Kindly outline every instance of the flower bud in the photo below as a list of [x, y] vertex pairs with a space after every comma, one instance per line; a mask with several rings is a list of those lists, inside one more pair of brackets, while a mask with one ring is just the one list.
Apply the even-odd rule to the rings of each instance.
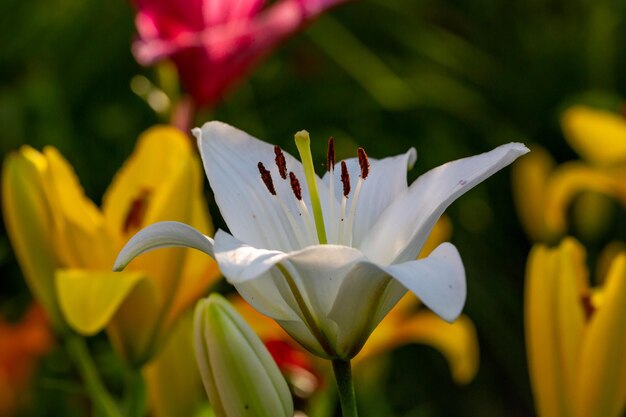
[[233, 307], [221, 295], [213, 294], [197, 303], [195, 314], [195, 351], [203, 382], [216, 417], [241, 417], [245, 416], [264, 417], [293, 417], [293, 405], [289, 388], [278, 367], [261, 341]]

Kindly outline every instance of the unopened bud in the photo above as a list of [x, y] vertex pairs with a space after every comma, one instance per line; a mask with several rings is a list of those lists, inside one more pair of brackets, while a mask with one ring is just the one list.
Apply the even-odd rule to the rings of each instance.
[[290, 417], [294, 415], [292, 398], [288, 386], [279, 369], [267, 349], [250, 327], [229, 303], [219, 294], [212, 294], [207, 298], [198, 302], [195, 312], [195, 351], [203, 383], [216, 417]]

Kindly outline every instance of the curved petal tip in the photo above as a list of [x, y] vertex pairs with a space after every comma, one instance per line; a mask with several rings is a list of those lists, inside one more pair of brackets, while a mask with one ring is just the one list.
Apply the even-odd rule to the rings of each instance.
[[136, 257], [142, 254], [159, 248], [174, 247], [187, 247], [197, 249], [213, 257], [213, 240], [199, 232], [192, 227], [179, 222], [169, 221], [152, 224], [136, 234], [131, 238], [120, 252], [115, 262], [113, 269], [115, 271], [121, 271]]

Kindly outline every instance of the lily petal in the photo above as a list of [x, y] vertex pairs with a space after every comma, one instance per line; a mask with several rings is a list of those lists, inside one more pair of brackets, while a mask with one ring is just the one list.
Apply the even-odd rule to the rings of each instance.
[[[235, 285], [242, 296], [252, 305], [263, 313], [278, 320], [291, 320], [304, 315], [302, 308], [292, 294], [294, 289], [289, 287], [289, 279], [296, 288], [306, 304], [306, 308], [324, 316], [330, 311], [344, 276], [356, 261], [364, 259], [361, 253], [352, 248], [333, 245], [321, 245], [308, 247], [300, 251], [289, 253], [254, 248], [220, 230], [216, 233], [215, 256], [224, 275], [231, 284]], [[277, 268], [278, 263], [282, 269]]]
[[[444, 355], [448, 362], [453, 379], [457, 384], [465, 384], [470, 382], [476, 374], [479, 362], [478, 343], [475, 327], [469, 318], [462, 315], [458, 320], [451, 324], [447, 323], [433, 313], [426, 311], [419, 311], [414, 314], [407, 316], [403, 313], [398, 314], [395, 308], [374, 331], [362, 350], [355, 358], [355, 366], [367, 361], [367, 359], [409, 343], [417, 343], [430, 345]], [[411, 293], [406, 296], [415, 298]]]
[[66, 328], [54, 289], [54, 271], [56, 267], [53, 239], [53, 220], [46, 201], [43, 179], [47, 168], [47, 162], [44, 156], [29, 146], [24, 146], [17, 152], [10, 153], [6, 158], [2, 168], [2, 175], [0, 179], [2, 183], [2, 212], [7, 231], [14, 249], [16, 256], [28, 285], [34, 296], [45, 308], [55, 328], [62, 329]]
[[596, 192], [616, 199], [626, 206], [626, 183], [623, 179], [626, 171], [617, 169], [613, 170], [603, 170], [591, 167], [578, 161], [563, 164], [556, 168], [546, 188], [545, 205], [545, 222], [549, 232], [553, 235], [563, 235], [567, 230], [567, 211], [573, 199], [581, 193], [587, 191]]
[[[336, 348], [334, 354], [345, 358], [356, 354], [372, 330], [408, 288], [419, 296], [425, 304], [444, 319], [452, 321], [459, 315], [464, 303], [466, 291], [464, 270], [457, 250], [449, 243], [442, 244], [427, 258], [401, 264], [383, 267], [370, 263], [358, 250], [344, 246], [328, 245], [311, 246], [297, 252], [287, 253], [254, 248], [236, 239], [224, 231], [217, 231], [215, 245], [215, 256], [225, 277], [235, 286], [244, 299], [261, 312], [275, 319], [295, 338], [307, 347], [319, 353], [320, 342], [319, 334], [312, 334], [312, 328], [320, 329]], [[385, 302], [385, 293], [395, 286], [389, 275], [404, 286], [390, 302]], [[307, 325], [297, 328], [293, 327], [298, 318]], [[322, 350], [322, 355], [330, 353]]]
[[626, 120], [621, 116], [617, 114], [584, 106], [575, 106], [564, 112], [561, 122], [567, 140], [574, 150], [587, 160], [599, 165], [608, 165], [626, 162]]
[[120, 271], [124, 269], [132, 259], [142, 254], [159, 248], [174, 247], [184, 247], [195, 248], [213, 257], [213, 239], [209, 238], [188, 225], [177, 222], [160, 222], [151, 225], [143, 229], [129, 240], [119, 254], [114, 265], [114, 271]]
[[422, 302], [440, 317], [449, 322], [453, 322], [460, 314], [465, 303], [466, 295], [466, 287], [465, 272], [459, 252], [454, 245], [446, 242], [437, 247], [427, 258], [389, 266], [383, 269], [394, 278], [419, 297]]
[[[407, 189], [407, 171], [411, 169], [417, 160], [417, 151], [411, 147], [406, 153], [392, 157], [385, 158], [380, 160], [370, 159], [370, 170], [369, 174], [362, 184], [355, 213], [352, 246], [357, 247], [370, 229], [378, 219], [380, 215], [395, 199], [399, 195]], [[345, 160], [351, 180], [351, 189], [354, 190], [361, 173], [357, 157]], [[336, 202], [341, 202], [343, 191], [340, 172], [334, 172], [334, 188]], [[331, 177], [327, 171], [323, 178], [324, 183], [328, 185]], [[339, 218], [337, 213], [334, 218]], [[339, 208], [338, 203], [334, 207]], [[353, 200], [349, 200], [350, 205]]]
[[88, 336], [98, 333], [108, 324], [120, 305], [140, 280], [147, 278], [144, 274], [136, 272], [109, 272], [93, 270], [63, 269], [57, 271], [55, 275], [57, 292], [61, 309], [68, 324], [75, 330], [84, 335]]
[[369, 258], [378, 263], [387, 264], [408, 261], [416, 258], [437, 220], [449, 205], [466, 192], [499, 170], [512, 163], [515, 159], [529, 151], [522, 143], [511, 143], [499, 147], [489, 152], [447, 163], [428, 172], [417, 179], [402, 196], [398, 197], [382, 214], [380, 218], [364, 239], [359, 248]]
[[[147, 207], [154, 206], [153, 201], [155, 191], [162, 189], [164, 184], [172, 181], [172, 174], [181, 171], [183, 165], [188, 164], [193, 155], [189, 140], [180, 130], [167, 126], [158, 126], [149, 129], [140, 136], [132, 154], [115, 176], [103, 197], [103, 211], [106, 219], [113, 229], [124, 235], [126, 231], [131, 233], [145, 225], [144, 218], [137, 219], [136, 224], [128, 225], [129, 214], [135, 204], [140, 202]], [[180, 197], [170, 199], [167, 206], [172, 206], [178, 203]], [[147, 201], [143, 202], [139, 199], [143, 194]], [[191, 180], [184, 178], [187, 183]], [[147, 217], [145, 212], [142, 217]]]
[[584, 265], [584, 248], [572, 239], [566, 239], [555, 249], [551, 250], [542, 245], [536, 246], [530, 253], [527, 267], [524, 310], [529, 368], [532, 386], [539, 416], [550, 416], [573, 415], [575, 408], [571, 400], [576, 397], [575, 386], [578, 371], [579, 355], [584, 323], [584, 313], [580, 299], [581, 282], [586, 280]]
[[55, 248], [63, 264], [89, 269], [96, 269], [107, 268], [115, 257], [115, 250], [110, 243], [113, 236], [97, 206], [86, 196], [72, 167], [56, 148], [49, 146], [44, 148], [43, 153], [48, 163], [48, 168], [44, 178], [45, 190], [47, 194], [47, 200], [54, 223], [55, 231]]
[[580, 370], [577, 393], [573, 398], [577, 412], [573, 415], [581, 417], [618, 417], [622, 414], [626, 405], [626, 355], [624, 347], [626, 346], [626, 253], [623, 253], [614, 260], [605, 284], [603, 294], [604, 299], [602, 305], [591, 318], [580, 354]]
[[[306, 230], [289, 182], [281, 179], [275, 164], [274, 146], [254, 138], [242, 131], [224, 123], [214, 121], [206, 123], [201, 129], [194, 129], [193, 133], [197, 138], [206, 173], [217, 203], [231, 233], [252, 246], [280, 250], [286, 252], [292, 251], [298, 248], [298, 240], [281, 206], [269, 192], [263, 182], [256, 165], [261, 161], [271, 173], [276, 191], [291, 212], [295, 222], [299, 224], [302, 230]], [[310, 208], [310, 203], [306, 183], [301, 163], [285, 152], [287, 169], [294, 172], [300, 180], [303, 198]], [[317, 181], [323, 208], [327, 196], [326, 187], [318, 177]]]
[[545, 208], [548, 195], [546, 191], [549, 181], [550, 175], [554, 169], [556, 164], [550, 154], [543, 148], [537, 145], [531, 145], [532, 152], [514, 164], [511, 171], [513, 190], [513, 195], [519, 217], [526, 232], [533, 241], [543, 241], [548, 238], [545, 222]]

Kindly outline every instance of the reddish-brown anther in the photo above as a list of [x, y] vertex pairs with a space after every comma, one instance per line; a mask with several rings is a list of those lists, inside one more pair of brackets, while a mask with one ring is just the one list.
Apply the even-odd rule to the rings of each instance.
[[361, 171], [361, 177], [362, 179], [366, 179], [369, 174], [370, 166], [369, 160], [366, 153], [363, 148], [359, 147], [357, 150], [358, 155], [358, 159]]
[[335, 153], [334, 142], [334, 138], [331, 136], [328, 141], [327, 158], [327, 170], [329, 171], [334, 170], [335, 164]]
[[287, 177], [287, 169], [286, 160], [284, 154], [279, 146], [274, 146], [275, 160], [275, 162], [278, 168], [279, 172], [280, 175], [282, 179], [286, 179]]
[[341, 161], [341, 181], [343, 185], [343, 195], [347, 198], [350, 192], [350, 179], [347, 167], [345, 161]]
[[137, 229], [141, 228], [145, 214], [147, 210], [149, 199], [151, 192], [149, 189], [142, 189], [137, 197], [132, 201], [130, 209], [129, 209], [125, 220], [123, 229], [126, 233], [130, 231], [137, 231]]
[[261, 178], [269, 192], [273, 195], [275, 196], [276, 194], [276, 190], [275, 190], [271, 174], [264, 166], [262, 162], [259, 162], [257, 166], [259, 171], [261, 175]]
[[295, 196], [298, 200], [302, 200], [302, 191], [299, 180], [293, 172], [289, 172], [290, 182], [292, 190]]

